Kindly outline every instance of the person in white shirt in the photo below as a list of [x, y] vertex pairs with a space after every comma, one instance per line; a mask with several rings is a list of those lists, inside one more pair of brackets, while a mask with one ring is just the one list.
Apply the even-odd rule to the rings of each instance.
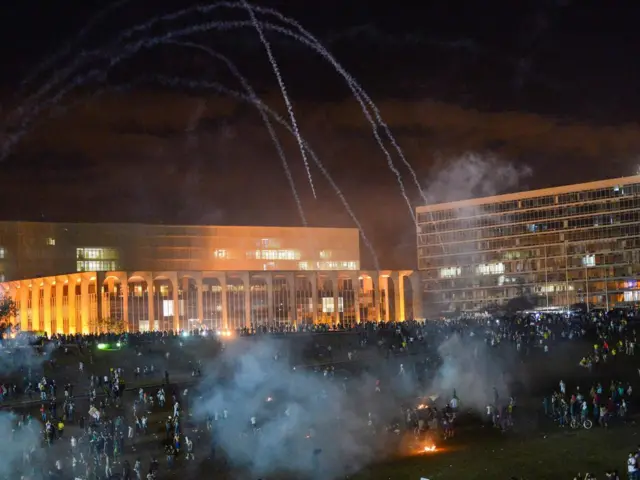
[[628, 475], [630, 480], [636, 480], [638, 479], [638, 475], [637, 462], [635, 455], [632, 453], [630, 453], [628, 459], [627, 463]]

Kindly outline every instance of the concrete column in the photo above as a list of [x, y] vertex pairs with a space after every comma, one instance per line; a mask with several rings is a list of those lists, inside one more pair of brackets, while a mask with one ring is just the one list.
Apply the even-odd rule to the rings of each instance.
[[339, 293], [340, 293], [339, 289], [340, 285], [339, 286], [340, 281], [339, 277], [338, 272], [331, 272], [330, 276], [332, 283], [332, 292], [333, 298], [334, 312], [332, 318], [332, 324], [338, 324], [340, 319], [339, 306]]
[[274, 303], [273, 280], [273, 275], [271, 272], [267, 272], [266, 275], [267, 294], [268, 314], [268, 323], [269, 325], [273, 323], [275, 319]]
[[405, 297], [404, 278], [404, 274], [399, 272], [395, 272], [390, 275], [394, 283], [394, 311], [395, 321], [405, 321]]
[[124, 276], [126, 277], [119, 280], [121, 281], [120, 286], [122, 298], [122, 306], [123, 324], [125, 331], [130, 332], [134, 331], [131, 326], [129, 320], [128, 299], [129, 295], [128, 282], [128, 277]]
[[423, 287], [419, 272], [413, 272], [409, 277], [411, 282], [412, 288], [413, 300], [412, 298], [413, 310], [413, 315], [415, 320], [425, 320], [424, 310], [423, 303]]
[[179, 284], [178, 280], [177, 275], [171, 279], [172, 287], [173, 318], [173, 324], [172, 328], [174, 332], [178, 332], [182, 329], [180, 323]]
[[28, 319], [29, 314], [28, 309], [29, 295], [30, 297], [29, 283], [25, 281], [21, 281], [19, 291], [20, 305], [19, 318], [18, 325], [20, 326], [20, 330], [24, 331], [28, 331], [30, 329]]
[[55, 325], [55, 333], [63, 333], [64, 331], [64, 280], [57, 279], [55, 292], [56, 300]]
[[289, 320], [292, 325], [297, 323], [296, 287], [296, 281], [295, 274], [291, 272], [286, 274], [286, 279], [288, 287], [289, 316]]
[[54, 333], [52, 326], [52, 301], [51, 290], [52, 288], [51, 281], [45, 280], [44, 287], [44, 298], [43, 302], [44, 312], [44, 330], [49, 337]]
[[[389, 300], [388, 275], [379, 275], [380, 289], [380, 296], [377, 298], [383, 299], [384, 303], [384, 319], [383, 317], [384, 322], [390, 322]], [[382, 293], [384, 290], [384, 299]]]
[[40, 290], [41, 288], [39, 279], [34, 279], [31, 284], [31, 317], [32, 323], [31, 330], [36, 331], [42, 330], [42, 325], [40, 325]]
[[381, 314], [381, 298], [380, 279], [379, 275], [376, 273], [371, 275], [372, 291], [373, 297], [373, 302], [375, 309], [375, 321], [378, 322], [382, 321]]
[[152, 331], [157, 331], [159, 328], [158, 322], [156, 321], [155, 310], [155, 296], [153, 276], [152, 274], [146, 278], [147, 284], [147, 305], [148, 313], [149, 329]]
[[222, 322], [224, 330], [230, 330], [230, 327], [228, 317], [228, 296], [227, 287], [226, 274], [223, 273], [218, 279], [221, 286], [221, 298], [222, 318]]
[[317, 272], [309, 273], [309, 280], [311, 284], [312, 296], [312, 322], [314, 325], [317, 324], [318, 304], [318, 276]]
[[104, 285], [106, 276], [106, 272], [96, 272], [96, 313], [95, 324], [91, 325], [93, 333], [98, 330], [98, 326], [103, 318], [104, 317], [111, 317], [110, 306], [110, 302], [105, 302], [105, 298], [110, 301], [110, 296], [104, 294], [107, 293], [113, 292], [114, 284], [112, 277], [108, 280], [106, 291]]
[[80, 325], [78, 325], [78, 331], [84, 334], [88, 334], [90, 331], [90, 314], [91, 316], [90, 307], [90, 303], [89, 290], [90, 282], [89, 278], [83, 276], [80, 283], [80, 296], [81, 294], [80, 301], [81, 308], [80, 311]]
[[196, 279], [197, 297], [197, 314], [199, 324], [204, 324], [203, 301], [203, 282], [201, 278]]
[[76, 321], [76, 312], [80, 307], [80, 305], [76, 305], [76, 288], [78, 276], [77, 274], [73, 274], [69, 276], [67, 285], [68, 289], [68, 322], [67, 331], [65, 331], [65, 334], [75, 334], [77, 330]]
[[245, 272], [240, 276], [242, 277], [244, 294], [245, 328], [251, 329], [251, 309], [252, 305], [251, 298], [251, 277], [249, 272]]

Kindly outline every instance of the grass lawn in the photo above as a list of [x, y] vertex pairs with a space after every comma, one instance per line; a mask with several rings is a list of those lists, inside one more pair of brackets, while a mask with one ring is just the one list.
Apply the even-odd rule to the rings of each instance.
[[635, 425], [625, 425], [605, 431], [595, 427], [591, 431], [564, 429], [552, 430], [549, 435], [539, 434], [528, 438], [498, 434], [487, 439], [475, 439], [473, 443], [465, 442], [464, 435], [451, 445], [446, 444], [439, 452], [402, 458], [369, 467], [353, 478], [360, 480], [388, 480], [413, 479], [418, 480], [422, 477], [434, 480], [508, 479], [512, 477], [530, 480], [548, 479], [552, 480], [573, 479], [578, 472], [588, 472], [603, 478], [606, 471], [616, 467], [623, 478], [626, 474], [626, 459], [629, 452], [636, 449], [640, 441]]

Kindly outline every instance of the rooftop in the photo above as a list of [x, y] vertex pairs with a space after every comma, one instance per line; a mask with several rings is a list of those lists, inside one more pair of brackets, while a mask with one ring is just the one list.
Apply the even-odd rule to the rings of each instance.
[[570, 193], [593, 190], [625, 185], [640, 183], [640, 175], [631, 176], [563, 186], [518, 192], [514, 193], [490, 196], [422, 206], [416, 208], [416, 214], [475, 206], [519, 200], [540, 197]]

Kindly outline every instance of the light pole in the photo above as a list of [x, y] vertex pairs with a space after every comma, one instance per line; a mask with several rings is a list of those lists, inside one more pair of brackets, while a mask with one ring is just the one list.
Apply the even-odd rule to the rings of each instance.
[[568, 264], [568, 258], [569, 260], [568, 251], [568, 241], [565, 240], [564, 244], [565, 262], [565, 287], [566, 299], [567, 309], [569, 309], [569, 293]]
[[605, 266], [605, 294], [606, 310], [608, 313], [609, 309], [608, 288], [608, 266]]

